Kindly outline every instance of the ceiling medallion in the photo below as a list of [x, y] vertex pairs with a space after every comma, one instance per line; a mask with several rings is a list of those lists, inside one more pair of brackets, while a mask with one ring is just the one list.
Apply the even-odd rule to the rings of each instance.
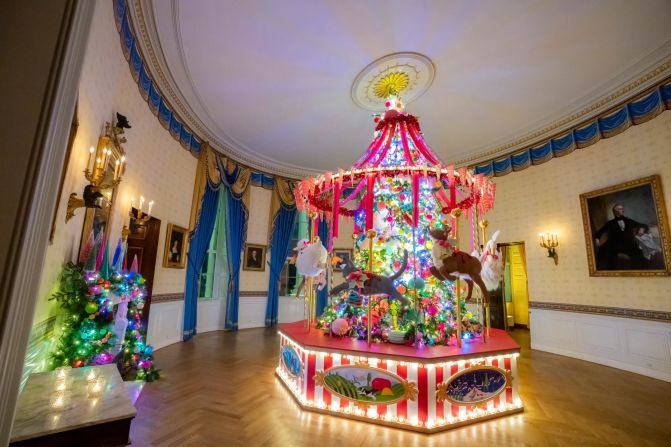
[[406, 104], [416, 99], [426, 92], [432, 83], [435, 75], [435, 69], [431, 60], [422, 54], [411, 52], [400, 52], [387, 55], [378, 59], [363, 69], [356, 77], [351, 88], [351, 97], [355, 104], [365, 109], [373, 111], [385, 111], [385, 99], [389, 94], [402, 93], [403, 99]]

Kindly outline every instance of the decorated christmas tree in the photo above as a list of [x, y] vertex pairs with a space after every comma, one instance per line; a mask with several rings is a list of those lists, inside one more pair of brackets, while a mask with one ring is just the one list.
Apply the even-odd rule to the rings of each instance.
[[[152, 381], [159, 378], [159, 373], [153, 364], [152, 347], [145, 343], [146, 332], [140, 320], [146, 297], [143, 277], [138, 273], [136, 260], [130, 271], [121, 271], [122, 251], [118, 246], [110, 269], [107, 245], [99, 241], [93, 241], [91, 237], [78, 264], [68, 262], [60, 275], [58, 288], [51, 299], [57, 301], [64, 312], [61, 335], [50, 362], [51, 369], [62, 366], [80, 367], [118, 362], [125, 377], [132, 377], [141, 380]], [[98, 250], [99, 245], [104, 245], [104, 250]]]
[[[355, 246], [354, 265], [344, 269], [347, 286], [336, 288], [337, 295], [318, 321], [318, 326], [334, 334], [365, 339], [368, 331], [367, 295], [372, 293], [364, 287], [380, 275], [392, 281], [395, 292], [388, 290], [371, 298], [372, 339], [400, 343], [446, 344], [457, 327], [457, 318], [454, 282], [438, 280], [431, 274], [433, 241], [428, 233], [429, 227], [442, 228], [452, 224], [449, 212], [454, 209], [485, 212], [493, 201], [493, 184], [465, 169], [458, 170], [442, 164], [424, 141], [416, 117], [404, 112], [401, 100], [392, 94], [386, 102], [387, 110], [383, 117], [375, 117], [376, 131], [374, 139], [367, 151], [350, 170], [333, 175], [328, 173], [318, 179], [303, 182], [296, 191], [299, 204], [309, 210], [316, 210], [329, 220], [329, 213], [352, 216], [354, 220]], [[460, 300], [461, 335], [465, 340], [481, 334], [481, 325]], [[337, 236], [337, 228], [331, 234]], [[346, 207], [350, 203], [359, 205]]]

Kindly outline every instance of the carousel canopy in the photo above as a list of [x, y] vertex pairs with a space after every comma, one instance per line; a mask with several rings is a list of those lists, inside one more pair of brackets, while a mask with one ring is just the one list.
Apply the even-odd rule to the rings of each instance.
[[[383, 116], [374, 116], [375, 131], [373, 140], [365, 152], [352, 167], [346, 170], [340, 169], [336, 172], [327, 172], [319, 176], [305, 179], [298, 184], [295, 190], [296, 201], [299, 210], [314, 213], [332, 223], [335, 228], [334, 234], [337, 238], [337, 220], [332, 217], [336, 215], [352, 216], [361, 211], [366, 213], [367, 227], [372, 226], [375, 183], [390, 177], [407, 179], [413, 198], [417, 197], [420, 187], [429, 186], [435, 190], [436, 198], [442, 206], [442, 212], [446, 214], [457, 208], [464, 210], [475, 208], [479, 215], [484, 215], [493, 205], [495, 185], [489, 178], [464, 167], [456, 169], [453, 165], [444, 165], [424, 140], [417, 117], [405, 112], [403, 103], [398, 94], [402, 85], [391, 79], [379, 92], [387, 97], [386, 104], [387, 109]], [[416, 205], [413, 220], [416, 226], [418, 209]]]

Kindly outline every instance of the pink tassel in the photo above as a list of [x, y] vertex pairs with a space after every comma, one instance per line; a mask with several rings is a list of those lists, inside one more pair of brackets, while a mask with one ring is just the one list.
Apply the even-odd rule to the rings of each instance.
[[85, 245], [82, 250], [79, 257], [79, 263], [84, 264], [88, 258], [90, 254], [93, 249], [95, 242], [93, 231], [91, 231]]
[[137, 255], [134, 255], [130, 270], [131, 273], [138, 273], [138, 262]]
[[96, 261], [96, 271], [100, 271], [100, 266], [101, 268], [104, 252], [104, 248], [106, 241], [104, 233], [100, 233], [103, 235], [100, 239], [100, 243]]

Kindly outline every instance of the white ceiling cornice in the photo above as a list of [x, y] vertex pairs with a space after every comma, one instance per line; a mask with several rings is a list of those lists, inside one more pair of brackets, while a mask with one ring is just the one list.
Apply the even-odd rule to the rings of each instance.
[[[532, 56], [537, 59], [522, 59], [528, 66], [520, 65], [519, 70], [527, 69], [522, 78], [524, 82], [530, 81], [536, 89], [527, 90], [513, 83], [511, 87], [519, 89], [504, 91], [506, 102], [499, 101], [484, 122], [470, 121], [466, 125], [489, 132], [486, 138], [481, 138], [477, 142], [477, 134], [461, 132], [465, 123], [447, 121], [443, 127], [460, 131], [461, 140], [451, 140], [456, 133], [451, 134], [444, 129], [435, 130], [442, 125], [437, 117], [450, 116], [459, 118], [454, 112], [428, 98], [415, 108], [423, 108], [424, 116], [432, 119], [432, 126], [427, 128], [433, 147], [445, 162], [460, 165], [472, 165], [495, 159], [536, 145], [562, 133], [586, 121], [590, 120], [635, 97], [671, 76], [671, 40], [668, 33], [654, 42], [654, 46], [645, 47], [639, 44], [638, 53], [632, 53], [630, 48], [628, 58], [610, 59], [620, 64], [618, 71], [606, 71], [602, 68], [609, 65], [601, 65], [601, 73], [598, 78], [588, 76], [603, 60], [596, 60], [586, 67], [561, 66], [565, 62], [560, 51], [569, 51], [591, 43], [571, 36], [570, 43], [575, 46], [563, 47], [564, 43], [561, 38], [553, 48], [558, 54], [551, 53]], [[293, 178], [300, 178], [319, 173], [322, 169], [308, 168], [299, 165], [308, 153], [313, 154], [325, 149], [319, 146], [324, 141], [301, 138], [300, 128], [310, 120], [303, 121], [300, 115], [292, 115], [293, 121], [282, 122], [289, 127], [285, 131], [296, 131], [295, 138], [286, 140], [253, 139], [249, 135], [260, 135], [264, 133], [274, 136], [273, 132], [260, 123], [256, 132], [256, 126], [251, 124], [257, 117], [251, 116], [247, 119], [245, 114], [232, 115], [228, 114], [226, 119], [221, 117], [222, 110], [215, 110], [221, 103], [235, 107], [246, 106], [245, 102], [266, 102], [264, 97], [249, 98], [239, 94], [235, 97], [239, 102], [227, 102], [207, 93], [202, 98], [199, 92], [210, 92], [217, 83], [216, 74], [208, 74], [207, 85], [203, 85], [202, 69], [209, 66], [200, 59], [200, 64], [194, 64], [197, 75], [200, 68], [200, 78], [192, 77], [191, 68], [187, 62], [187, 56], [191, 54], [201, 41], [210, 39], [210, 26], [207, 33], [200, 34], [200, 40], [193, 40], [193, 32], [191, 36], [191, 47], [185, 52], [185, 42], [182, 41], [181, 16], [183, 12], [190, 21], [184, 22], [191, 26], [191, 31], [207, 19], [207, 15], [193, 14], [209, 10], [199, 8], [215, 7], [235, 17], [237, 9], [214, 2], [192, 3], [185, 3], [178, 0], [167, 0], [156, 2], [152, 0], [128, 0], [128, 10], [139, 48], [146, 62], [145, 67], [151, 74], [157, 86], [175, 112], [199, 138], [209, 142], [213, 148], [239, 162], [261, 171]], [[496, 79], [509, 80], [509, 72], [495, 70], [510, 70], [510, 66], [497, 61], [498, 65], [485, 66], [476, 65], [480, 71], [473, 73], [468, 69], [473, 63], [472, 59], [466, 59], [469, 53], [449, 52], [451, 58], [460, 57], [471, 65], [454, 65], [461, 71], [447, 70], [438, 85], [433, 85], [425, 97], [431, 96], [439, 91], [443, 93], [433, 96], [451, 104], [453, 99], [445, 94], [464, 94], [458, 99], [463, 103], [470, 100], [471, 95], [478, 97], [484, 108], [488, 107], [487, 97], [481, 94], [488, 89], [496, 90], [497, 86]], [[324, 164], [323, 170], [336, 170], [338, 165], [330, 166], [333, 162], [345, 164], [357, 148], [364, 150], [368, 143], [362, 136], [361, 131], [362, 127], [354, 128], [358, 115], [352, 115], [352, 109], [347, 109], [346, 103], [338, 102], [338, 106], [327, 103], [337, 101], [337, 88], [324, 105], [329, 110], [320, 116], [337, 117], [346, 117], [345, 127], [359, 132], [354, 139], [354, 134], [335, 142], [331, 141], [330, 150], [343, 150], [341, 157], [332, 156], [312, 161], [312, 165]], [[554, 95], [555, 102], [545, 104], [541, 101], [531, 105], [536, 107], [535, 112], [531, 113], [517, 107], [514, 112], [518, 115], [526, 113], [523, 120], [518, 119], [513, 126], [508, 124], [514, 122], [494, 118], [506, 113], [507, 105], [516, 98], [510, 93], [516, 93], [520, 98], [515, 104], [528, 105], [523, 101], [545, 92], [538, 90], [539, 82], [548, 82], [547, 93], [553, 89], [552, 80], [559, 78], [570, 79], [581, 70], [588, 72], [581, 81], [590, 80], [579, 85], [594, 85], [591, 91], [584, 92], [577, 88], [562, 91], [563, 96], [558, 99], [558, 94]], [[226, 42], [221, 54], [212, 54], [213, 65], [217, 63], [236, 64], [249, 54], [249, 58], [262, 57], [258, 46], [249, 46], [249, 53], [238, 54], [238, 59], [227, 60], [228, 51], [235, 50], [236, 46], [247, 50], [246, 44], [241, 37], [241, 42], [232, 42], [233, 46], [228, 47]], [[261, 30], [268, 25], [275, 10], [269, 7], [256, 10], [240, 5], [240, 10], [252, 15], [242, 17], [258, 21], [250, 23], [250, 27], [262, 25]], [[345, 73], [351, 73], [352, 78], [366, 65], [356, 66], [360, 53], [348, 60], [343, 60], [342, 70], [338, 66], [336, 70], [341, 79], [351, 82]], [[303, 96], [303, 101], [311, 102], [310, 107], [323, 96], [320, 91], [309, 99], [305, 98], [314, 91], [314, 79], [310, 78], [306, 88], [296, 90], [294, 79], [279, 78], [284, 81], [293, 82], [290, 87]], [[545, 76], [539, 75], [534, 77], [529, 67], [546, 70], [553, 65], [549, 64], [541, 65], [542, 61], [552, 60], [558, 63], [559, 71], [545, 72]], [[346, 43], [339, 43], [340, 46], [329, 47], [328, 57], [340, 56], [342, 50], [351, 50]], [[312, 48], [319, 48], [324, 42], [307, 42], [297, 50], [310, 52]], [[478, 99], [473, 99], [469, 117], [477, 116]], [[305, 61], [311, 63], [309, 75], [314, 76], [317, 62], [311, 61], [307, 55]], [[268, 70], [272, 71], [272, 67], [266, 67], [263, 59], [258, 60], [259, 71]], [[446, 151], [440, 151], [441, 146], [446, 145], [446, 141], [453, 141]], [[482, 86], [467, 78], [472, 73], [472, 79], [482, 80]], [[208, 56], [220, 47], [210, 47], [209, 51], [204, 53]], [[613, 73], [612, 77], [603, 79], [603, 72]], [[228, 122], [239, 118], [243, 119], [236, 125]], [[611, 45], [616, 46], [627, 41], [613, 41]], [[355, 40], [355, 36], [343, 34], [344, 38]], [[335, 18], [332, 26], [343, 26]], [[458, 90], [461, 85], [471, 88], [463, 91]], [[222, 85], [228, 81], [228, 77], [222, 76]], [[552, 11], [552, 5], [547, 4], [548, 14]], [[357, 28], [349, 28], [350, 32], [357, 33]], [[279, 67], [285, 70], [279, 76], [286, 75], [286, 67]], [[538, 109], [539, 104], [546, 106], [542, 111]], [[518, 53], [510, 53], [516, 56], [524, 49], [520, 48]], [[435, 54], [427, 54], [435, 61]], [[315, 146], [307, 143], [313, 141], [319, 145]], [[348, 10], [344, 5], [337, 10]], [[212, 29], [211, 33], [217, 34], [218, 29]], [[546, 95], [544, 99], [553, 98], [553, 95]], [[481, 51], [483, 42], [477, 42]], [[369, 5], [359, 5], [365, 10]], [[567, 102], [561, 103], [561, 98], [566, 98]], [[599, 34], [591, 37], [598, 40]], [[361, 41], [356, 41], [357, 45], [362, 46]], [[200, 17], [194, 24], [194, 17]], [[181, 11], [188, 5], [190, 9]], [[649, 9], [647, 17], [652, 17]], [[644, 50], [648, 48], [652, 48], [648, 53]], [[323, 133], [325, 140], [329, 134]], [[333, 81], [334, 77], [324, 78]], [[200, 83], [194, 82], [194, 78], [198, 79]], [[272, 39], [267, 45], [273, 45]], [[318, 121], [317, 125], [326, 125]], [[236, 133], [237, 139], [231, 135]], [[330, 36], [325, 30], [324, 35]], [[442, 66], [436, 66], [439, 71]], [[621, 17], [627, 16], [622, 12]], [[235, 23], [228, 25], [235, 27]], [[519, 39], [521, 35], [514, 35]], [[659, 17], [663, 16], [662, 10]], [[247, 141], [246, 145], [241, 140]]]
[[653, 68], [644, 65], [646, 69], [642, 74], [638, 74], [635, 79], [617, 87], [613, 90], [597, 99], [592, 99], [589, 104], [553, 120], [543, 125], [537, 126], [537, 130], [531, 131], [508, 142], [497, 144], [490, 148], [483, 148], [474, 155], [451, 161], [456, 165], [472, 165], [492, 160], [541, 143], [578, 125], [602, 115], [611, 109], [643, 93], [671, 76], [671, 61], [668, 54], [668, 47], [663, 56], [664, 62], [659, 62], [659, 51], [647, 58], [654, 61]]
[[[223, 133], [219, 127], [210, 117], [201, 100], [195, 101], [188, 101], [184, 93], [177, 84], [163, 53], [159, 37], [153, 0], [128, 0], [130, 16], [140, 50], [147, 63], [146, 67], [156, 82], [159, 90], [169, 99], [169, 103], [190, 128], [194, 130], [197, 136], [207, 142], [217, 151], [245, 165], [258, 170], [291, 178], [303, 178], [307, 176], [319, 174], [319, 171], [288, 164], [270, 158], [246, 148], [240, 149], [220, 137]], [[178, 33], [179, 29], [178, 19], [179, 13], [178, 1], [170, 0], [174, 28]], [[193, 90], [190, 95], [197, 96], [191, 80], [190, 86]], [[200, 113], [194, 111], [194, 104], [201, 107]], [[174, 37], [178, 42], [182, 39], [176, 33]], [[209, 123], [205, 123], [202, 117], [209, 118]], [[212, 131], [211, 127], [216, 127], [219, 132]], [[187, 64], [183, 64], [179, 69], [185, 69]], [[188, 71], [184, 75], [189, 78]]]

